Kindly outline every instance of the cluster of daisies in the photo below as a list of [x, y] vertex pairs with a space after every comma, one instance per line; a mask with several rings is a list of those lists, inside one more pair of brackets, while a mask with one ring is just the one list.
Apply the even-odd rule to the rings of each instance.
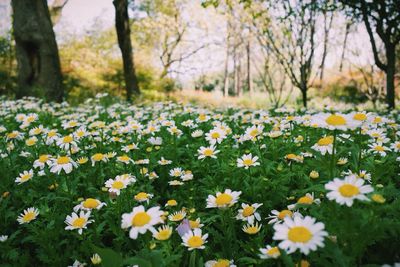
[[[9, 171], [11, 182], [10, 190], [2, 192], [2, 199], [27, 189], [38, 190], [38, 195], [53, 193], [69, 197], [70, 202], [65, 204], [63, 232], [77, 232], [76, 238], [92, 232], [107, 211], [112, 211], [114, 220], [118, 221], [121, 237], [134, 240], [141, 239], [143, 235], [151, 235], [153, 242], [171, 242], [179, 237], [181, 247], [189, 251], [213, 248], [213, 236], [216, 232], [209, 217], [223, 218], [224, 222], [239, 225], [242, 232], [251, 237], [270, 231], [271, 235], [262, 239], [269, 241], [261, 248], [257, 246], [258, 255], [253, 255], [258, 261], [279, 259], [282, 253], [290, 254], [298, 252], [305, 256], [324, 247], [326, 238], [332, 238], [336, 234], [327, 231], [323, 217], [311, 216], [307, 207], [321, 207], [328, 203], [348, 208], [359, 202], [385, 203], [386, 199], [378, 190], [384, 185], [375, 183], [371, 171], [348, 163], [352, 156], [359, 162], [368, 157], [379, 160], [391, 157], [400, 162], [400, 131], [394, 116], [381, 116], [375, 113], [361, 112], [340, 113], [335, 111], [295, 113], [287, 109], [273, 112], [240, 110], [233, 112], [219, 112], [192, 106], [169, 103], [156, 103], [151, 106], [130, 106], [118, 103], [106, 107], [99, 104], [99, 99], [78, 107], [71, 107], [67, 104], [46, 104], [33, 99], [2, 101], [0, 115], [0, 153], [3, 163], [15, 168]], [[273, 209], [268, 209], [270, 192], [260, 195], [251, 195], [250, 184], [257, 184], [258, 179], [268, 181], [269, 171], [268, 164], [278, 171], [304, 166], [310, 183], [320, 184], [322, 189], [299, 188], [305, 193], [297, 197], [289, 196]], [[45, 223], [47, 211], [34, 203], [19, 209], [13, 220], [22, 225], [38, 222]], [[229, 177], [213, 177], [215, 183], [211, 186], [207, 181], [209, 172], [217, 173], [223, 164], [241, 174], [245, 182], [240, 190]], [[235, 266], [236, 259], [223, 259], [209, 254], [205, 266]], [[353, 143], [358, 145], [359, 155], [338, 154], [339, 148]], [[278, 150], [284, 147], [284, 156], [265, 156], [273, 146]], [[326, 166], [313, 165], [313, 169], [306, 169], [307, 164], [322, 159]], [[93, 265], [101, 264], [101, 256], [95, 253], [90, 259]], [[10, 233], [4, 231], [0, 237], [0, 242], [8, 242]], [[72, 266], [84, 266], [77, 259]], [[227, 181], [233, 186], [225, 186]], [[303, 129], [295, 133], [296, 128]]]

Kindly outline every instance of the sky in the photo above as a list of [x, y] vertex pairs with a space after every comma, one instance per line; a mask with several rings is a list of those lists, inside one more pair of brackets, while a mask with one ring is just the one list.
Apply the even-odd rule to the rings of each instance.
[[64, 26], [66, 26], [78, 32], [83, 31], [91, 26], [96, 19], [101, 21], [104, 27], [109, 27], [113, 26], [115, 16], [114, 11], [114, 7], [111, 0], [69, 0], [65, 7], [64, 7], [62, 11], [62, 15], [59, 23]]
[[[111, 0], [69, 0], [63, 9], [61, 18], [59, 22], [55, 27], [56, 36], [58, 41], [62, 41], [62, 32], [68, 32], [78, 34], [84, 34], [94, 23], [101, 24], [104, 29], [113, 27], [114, 23], [114, 7]], [[225, 52], [224, 47], [210, 46], [195, 55], [182, 65], [183, 71], [179, 78], [185, 80], [189, 80], [196, 76], [207, 73], [222, 70]], [[359, 49], [360, 56], [355, 57], [348, 52], [349, 61], [355, 62], [362, 64], [371, 62], [372, 56], [368, 36], [363, 26], [355, 28], [349, 38], [349, 50]], [[344, 25], [340, 18], [334, 22], [337, 24], [331, 34], [331, 38], [333, 42], [326, 60], [327, 73], [330, 68], [334, 69], [340, 59], [343, 36], [343, 30], [340, 25]], [[211, 9], [206, 10], [200, 7], [200, 1], [196, 0], [189, 0], [190, 5], [195, 6], [188, 10], [195, 10], [195, 14], [189, 14], [188, 17], [205, 17], [210, 31], [214, 36], [214, 38], [223, 38], [224, 33], [219, 32], [221, 27], [215, 24], [219, 22], [213, 22]], [[10, 6], [11, 0], [0, 0], [0, 35], [11, 28], [11, 10]], [[201, 38], [192, 32], [189, 38], [192, 39]], [[318, 60], [318, 53], [322, 54], [317, 51], [317, 62]], [[52, 0], [48, 0], [50, 4]]]

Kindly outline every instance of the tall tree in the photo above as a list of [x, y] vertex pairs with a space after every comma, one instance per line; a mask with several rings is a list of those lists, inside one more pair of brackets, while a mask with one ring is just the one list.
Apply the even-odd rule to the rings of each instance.
[[118, 43], [121, 51], [123, 63], [124, 75], [126, 90], [126, 97], [128, 101], [130, 101], [133, 93], [139, 96], [140, 92], [136, 75], [135, 70], [131, 40], [130, 33], [130, 26], [128, 12], [128, 0], [114, 0], [113, 3], [115, 7], [115, 22], [117, 35], [118, 39]]
[[46, 0], [12, 0], [13, 18], [13, 31], [16, 44], [16, 55], [18, 67], [18, 88], [16, 94], [17, 98], [29, 95], [41, 97], [50, 100], [61, 102], [64, 94], [58, 49], [54, 33]]
[[[374, 1], [358, 0], [341, 0], [341, 1], [345, 7], [349, 8], [349, 13], [351, 16], [362, 20], [366, 27], [370, 40], [376, 65], [386, 73], [386, 99], [389, 109], [393, 109], [395, 106], [395, 92], [396, 48], [400, 41], [400, 5], [399, 0], [378, 0]], [[381, 59], [378, 47], [378, 40], [380, 39], [384, 46], [385, 61]], [[376, 38], [376, 34], [380, 38]]]
[[257, 16], [257, 20], [254, 21], [256, 30], [258, 31], [258, 38], [260, 43], [267, 52], [272, 53], [287, 75], [290, 79], [293, 85], [301, 91], [303, 106], [307, 108], [307, 96], [308, 90], [311, 86], [311, 76], [315, 62], [315, 50], [317, 46], [316, 27], [318, 12], [318, 4], [316, 0], [310, 0], [308, 1], [281, 1], [280, 4], [274, 2], [269, 4], [271, 9], [275, 9], [276, 16], [271, 18], [272, 14], [265, 13]]

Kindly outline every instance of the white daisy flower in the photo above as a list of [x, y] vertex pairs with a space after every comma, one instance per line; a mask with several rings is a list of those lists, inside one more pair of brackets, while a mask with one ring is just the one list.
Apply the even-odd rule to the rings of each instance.
[[259, 255], [261, 259], [270, 259], [270, 258], [274, 259], [278, 258], [281, 254], [279, 248], [276, 246], [273, 247], [269, 245], [267, 245], [266, 248], [261, 248], [258, 250], [262, 253]]
[[77, 143], [74, 139], [72, 135], [66, 135], [68, 136], [61, 137], [56, 141], [56, 145], [61, 148], [67, 151], [71, 149], [73, 147], [77, 147]]
[[257, 210], [263, 204], [259, 203], [255, 203], [251, 205], [250, 205], [243, 203], [241, 204], [242, 208], [238, 210], [238, 215], [237, 213], [236, 219], [244, 221], [246, 221], [250, 224], [254, 224], [254, 220], [261, 221], [261, 217]]
[[183, 220], [186, 216], [186, 212], [182, 210], [180, 211], [178, 211], [169, 215], [168, 218], [170, 221], [177, 222]]
[[151, 145], [158, 146], [162, 145], [163, 140], [162, 139], [161, 137], [150, 137], [148, 140], [148, 141]]
[[205, 263], [205, 267], [236, 267], [233, 260], [223, 259], [218, 259], [216, 260], [210, 260]]
[[117, 176], [115, 179], [110, 179], [105, 182], [105, 187], [109, 188], [108, 192], [109, 191], [111, 193], [115, 193], [116, 195], [120, 195], [120, 192], [121, 190], [126, 188], [129, 184], [130, 183], [128, 179], [122, 179], [122, 178]]
[[207, 157], [213, 158], [215, 159], [217, 158], [216, 154], [217, 154], [221, 151], [217, 150], [216, 150], [215, 146], [211, 145], [213, 146], [206, 147], [202, 146], [197, 150], [198, 154], [198, 159], [203, 159]]
[[378, 142], [367, 145], [371, 148], [367, 151], [373, 153], [373, 154], [377, 154], [383, 157], [387, 155], [387, 151], [391, 151], [389, 150], [391, 149], [385, 146], [384, 146], [382, 142]]
[[244, 139], [247, 140], [257, 140], [261, 135], [262, 137], [263, 129], [264, 131], [264, 126], [262, 125], [254, 125], [246, 129], [246, 131], [244, 135]]
[[85, 213], [84, 211], [80, 211], [79, 216], [78, 215], [78, 214], [74, 212], [70, 215], [67, 216], [65, 222], [67, 225], [64, 230], [78, 230], [78, 233], [82, 235], [83, 229], [87, 229], [87, 225], [95, 221], [93, 220], [88, 219], [90, 218], [91, 212], [89, 211]]
[[246, 154], [242, 156], [243, 157], [237, 159], [237, 167], [243, 167], [246, 169], [247, 169], [252, 166], [257, 166], [261, 164], [258, 161], [257, 163], [258, 157], [256, 156], [253, 157], [251, 153], [250, 154]]
[[90, 211], [96, 209], [96, 210], [100, 210], [103, 206], [106, 206], [106, 203], [96, 199], [92, 198], [87, 198], [79, 204], [74, 207], [73, 210], [76, 212], [80, 210]]
[[284, 209], [280, 211], [276, 210], [272, 210], [271, 213], [267, 218], [269, 220], [268, 224], [272, 224], [284, 222], [282, 221], [287, 217], [292, 217], [294, 216], [294, 212], [293, 212], [289, 209]]
[[184, 174], [184, 170], [183, 172], [182, 168], [173, 168], [175, 169], [171, 169], [169, 172], [169, 175], [172, 177], [179, 177], [183, 175]]
[[51, 155], [45, 154], [41, 154], [38, 159], [34, 161], [33, 167], [43, 169], [46, 165], [46, 163], [49, 167], [51, 163]]
[[34, 174], [32, 169], [28, 171], [25, 171], [19, 174], [19, 177], [16, 178], [15, 181], [19, 185], [28, 181], [31, 180]]
[[324, 237], [329, 234], [323, 229], [325, 228], [324, 224], [320, 222], [316, 222], [316, 219], [309, 216], [302, 218], [296, 215], [293, 219], [289, 217], [285, 217], [283, 223], [274, 225], [275, 232], [273, 238], [275, 240], [281, 240], [278, 246], [289, 254], [293, 253], [297, 250], [300, 250], [303, 254], [308, 255], [310, 251], [314, 251], [317, 250], [317, 247], [324, 247], [324, 242], [323, 244]]
[[24, 224], [29, 223], [34, 220], [36, 219], [39, 214], [39, 210], [38, 209], [34, 207], [31, 207], [25, 210], [18, 216], [17, 220], [19, 224]]
[[162, 214], [163, 216], [164, 212], [160, 210], [160, 207], [153, 207], [146, 211], [142, 205], [137, 207], [134, 207], [131, 213], [125, 213], [122, 215], [121, 228], [124, 229], [130, 228], [129, 235], [131, 239], [137, 239], [139, 233], [143, 234], [147, 232], [147, 230], [154, 232], [156, 231], [154, 225], [161, 223], [163, 223]]
[[74, 167], [77, 168], [78, 165], [68, 156], [59, 156], [59, 157], [55, 159], [53, 158], [51, 163], [50, 166], [51, 167], [50, 172], [60, 174], [61, 171], [64, 170], [66, 174], [71, 173]]
[[161, 157], [161, 158], [158, 162], [159, 165], [168, 165], [172, 163], [172, 161], [170, 160], [168, 160], [163, 157]]
[[319, 152], [323, 155], [327, 154], [325, 153], [332, 154], [333, 147], [333, 143], [334, 139], [333, 136], [327, 136], [318, 140], [318, 142], [311, 147], [314, 150]]
[[200, 137], [205, 133], [201, 130], [196, 130], [192, 132], [191, 135], [192, 137], [196, 138]]
[[147, 202], [148, 205], [150, 199], [155, 195], [144, 192], [140, 192], [134, 196], [134, 199], [139, 202]]
[[182, 236], [182, 245], [183, 245], [189, 248], [187, 249], [190, 251], [194, 249], [203, 249], [205, 248], [204, 244], [207, 243], [208, 234], [206, 234], [202, 235], [202, 230], [198, 228], [197, 228], [192, 231], [193, 230], [190, 230], [185, 234]]
[[0, 235], [0, 242], [4, 242], [8, 239], [8, 235]]
[[346, 204], [348, 207], [352, 206], [355, 199], [369, 201], [369, 199], [364, 195], [373, 192], [373, 188], [369, 185], [364, 185], [364, 179], [359, 179], [354, 176], [347, 176], [343, 180], [336, 178], [325, 185], [325, 189], [329, 190], [331, 191], [325, 195], [330, 200], [335, 200], [338, 204], [342, 205]]
[[107, 155], [106, 155], [102, 153], [97, 153], [92, 156], [91, 157], [92, 166], [94, 166], [96, 163], [101, 161], [106, 162], [108, 161], [108, 159]]
[[224, 193], [218, 192], [217, 191], [216, 196], [210, 195], [208, 195], [206, 208], [225, 208], [230, 207], [235, 204], [238, 200], [241, 193], [241, 191], [233, 191], [229, 189], [225, 189]]
[[226, 137], [226, 132], [223, 130], [219, 128], [215, 128], [211, 130], [211, 131], [206, 134], [206, 138], [205, 138], [211, 145], [215, 145], [216, 143], [220, 144]]

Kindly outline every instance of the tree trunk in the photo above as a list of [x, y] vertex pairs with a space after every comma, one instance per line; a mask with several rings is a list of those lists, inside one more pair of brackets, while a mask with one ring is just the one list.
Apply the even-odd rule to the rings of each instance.
[[118, 43], [121, 51], [123, 63], [125, 84], [126, 88], [126, 94], [127, 102], [131, 100], [132, 93], [139, 95], [140, 93], [134, 65], [132, 47], [130, 35], [130, 28], [128, 12], [128, 0], [114, 0], [113, 3], [115, 7], [115, 18], [116, 30], [118, 38]]
[[249, 92], [249, 95], [252, 96], [251, 76], [251, 72], [250, 57], [250, 38], [249, 38], [246, 46], [247, 60], [247, 88]]
[[307, 88], [302, 88], [301, 90], [302, 94], [302, 99], [303, 105], [306, 109], [307, 107]]
[[16, 92], [16, 97], [19, 98], [30, 95], [44, 98], [48, 100], [62, 102], [64, 93], [58, 49], [54, 33], [46, 0], [12, 0], [13, 16], [13, 31], [16, 44], [16, 56], [18, 67], [18, 88]]
[[224, 84], [223, 93], [224, 97], [227, 97], [229, 93], [228, 91], [229, 89], [229, 77], [228, 68], [229, 52], [229, 48], [227, 48], [227, 53], [225, 61], [224, 78]]
[[395, 56], [396, 56], [395, 46], [394, 45], [390, 45], [386, 47], [387, 66], [386, 71], [386, 98], [389, 110], [390, 109], [394, 109], [395, 105], [395, 68], [396, 60]]

